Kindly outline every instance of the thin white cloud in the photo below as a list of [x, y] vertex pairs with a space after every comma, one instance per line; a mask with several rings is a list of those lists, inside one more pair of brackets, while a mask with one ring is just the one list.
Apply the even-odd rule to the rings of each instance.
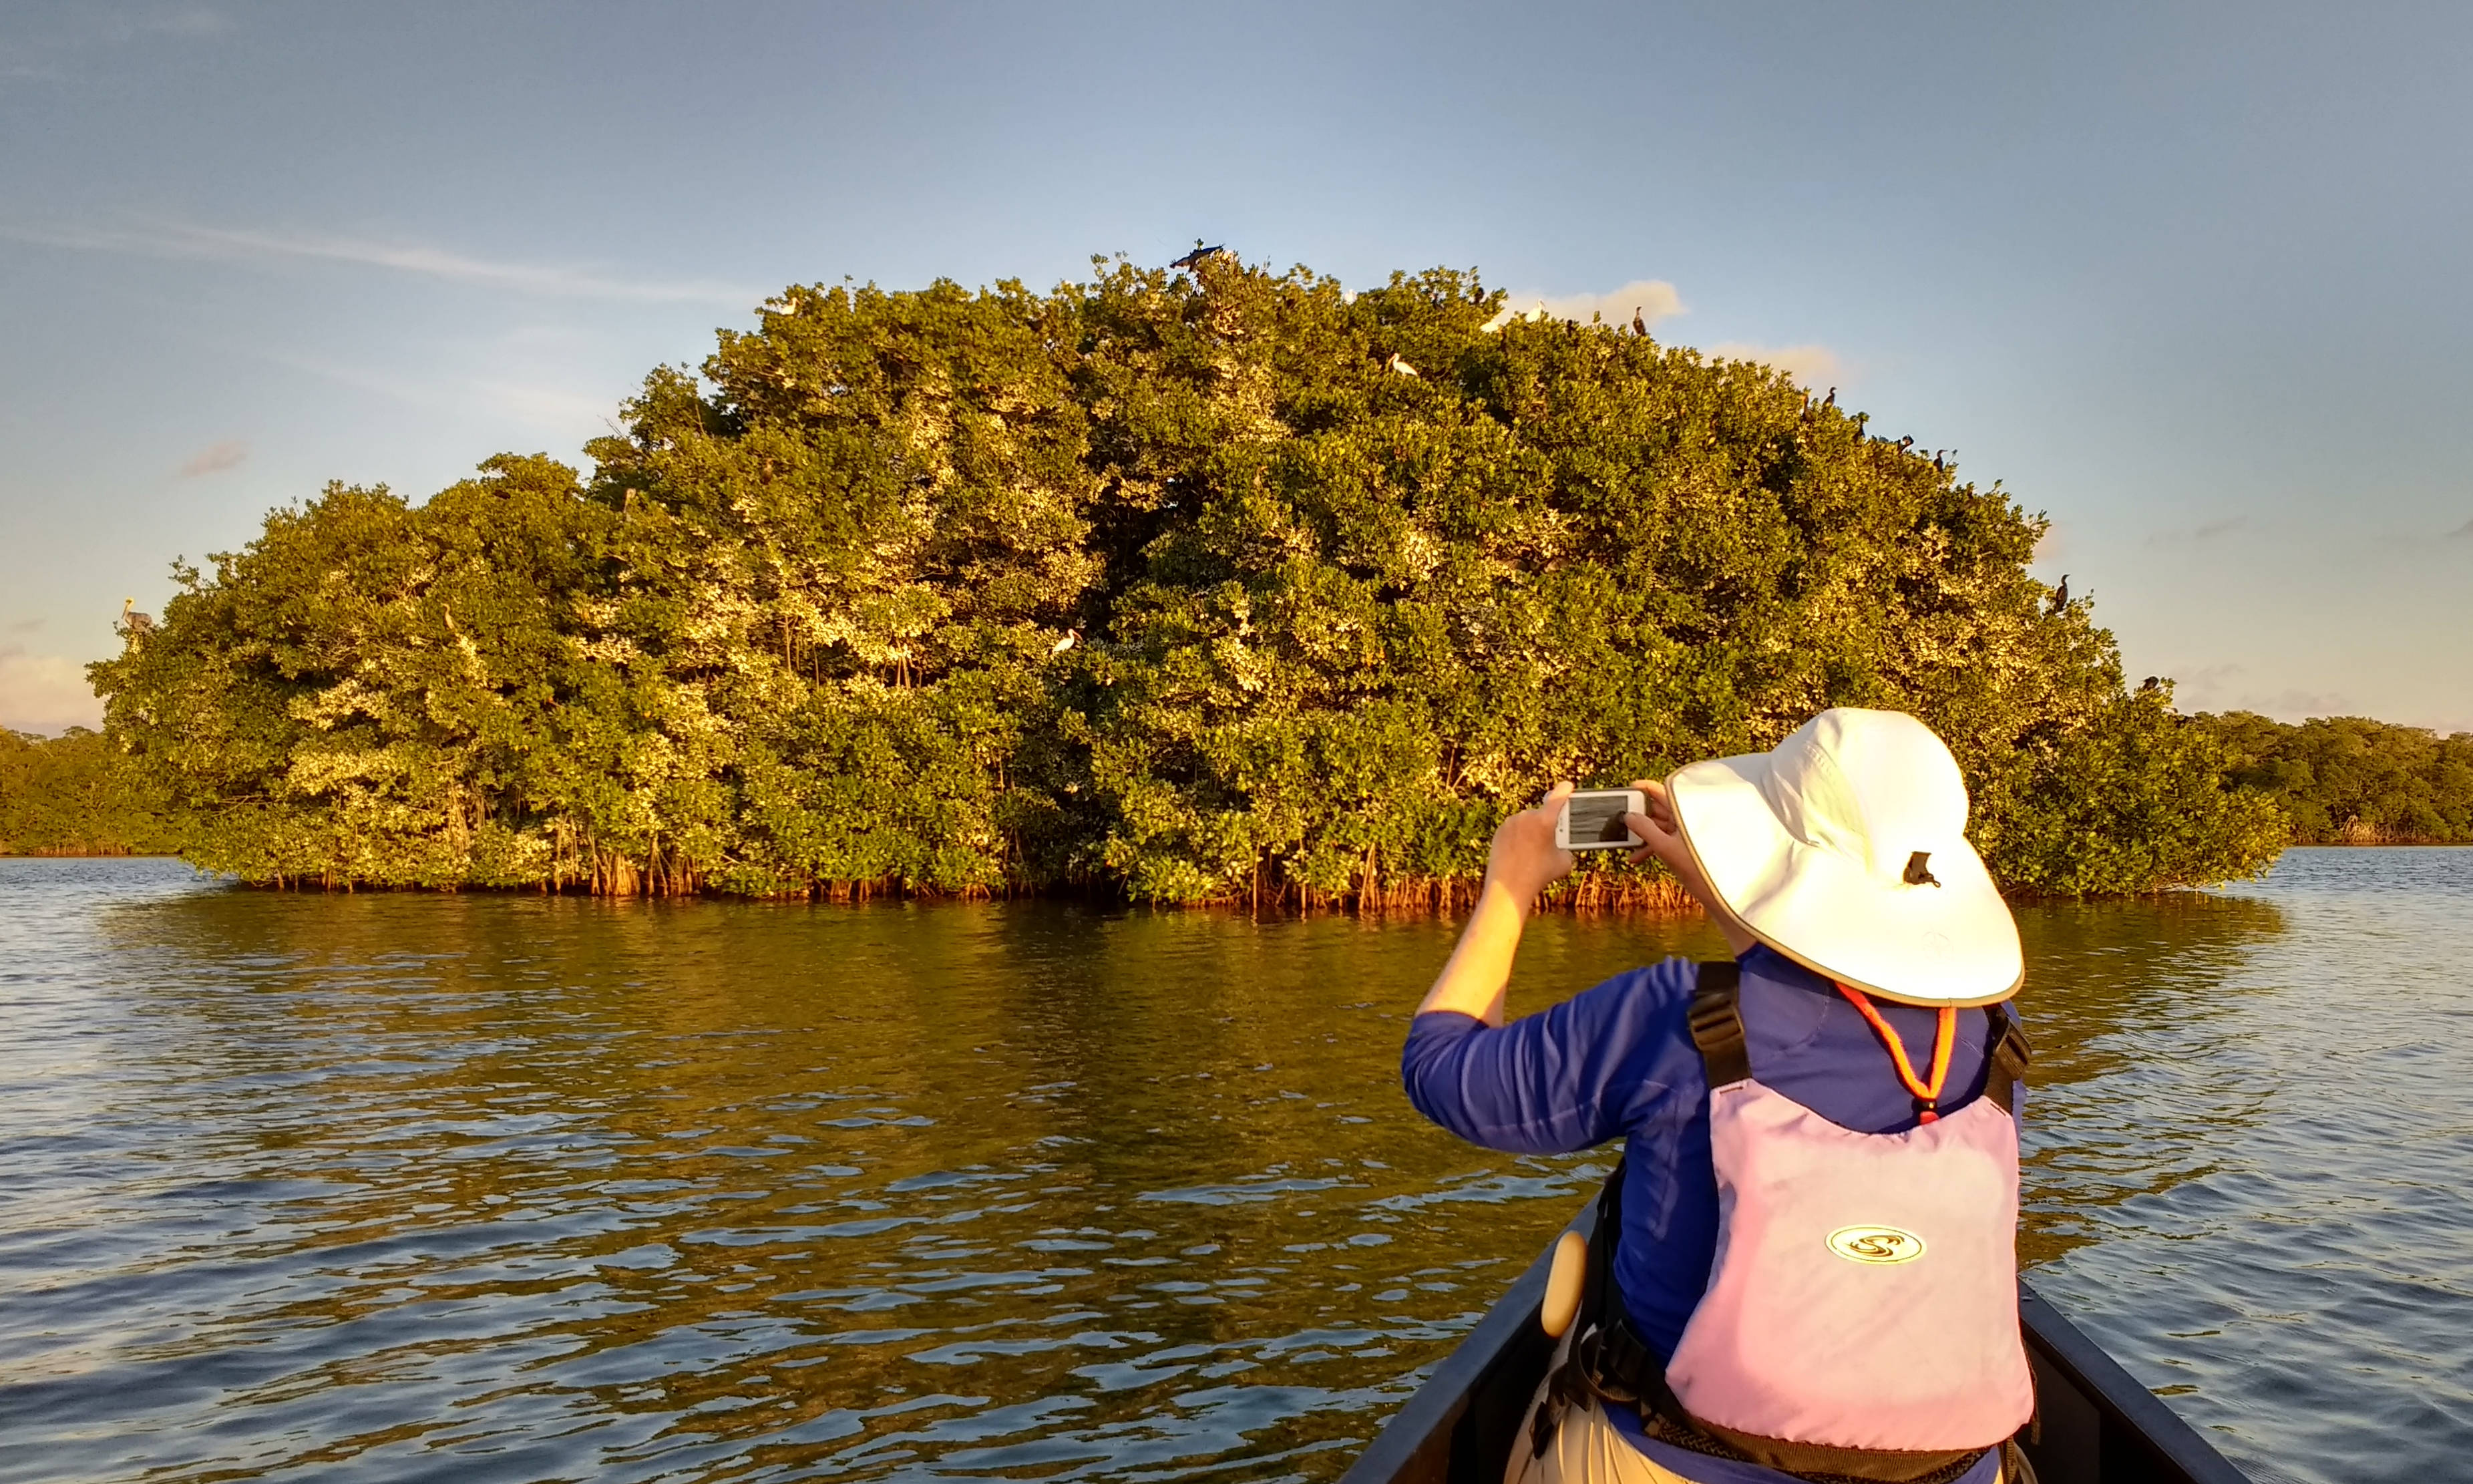
[[2248, 533], [2256, 529], [2256, 523], [2248, 515], [2236, 515], [2203, 522], [2194, 527], [2171, 529], [2149, 537], [2147, 543], [2149, 547], [2209, 543], [2228, 537]]
[[602, 429], [618, 411], [619, 398], [596, 396], [553, 385], [524, 384], [496, 381], [473, 381], [472, 390], [516, 419], [544, 429], [571, 432], [580, 428]]
[[80, 75], [77, 68], [62, 63], [76, 60], [99, 47], [118, 47], [152, 36], [200, 39], [234, 29], [232, 20], [224, 13], [204, 6], [187, 5], [135, 10], [104, 10], [93, 7], [56, 7], [36, 23], [19, 27], [14, 35], [0, 36], [0, 80], [15, 83], [64, 83]]
[[185, 6], [154, 13], [139, 24], [141, 28], [167, 34], [188, 36], [211, 36], [231, 29], [232, 23], [228, 17], [218, 12], [204, 6]]
[[1723, 342], [1706, 347], [1706, 353], [1713, 357], [1752, 362], [1774, 367], [1807, 388], [1832, 383], [1842, 374], [1843, 365], [1836, 353], [1822, 345], [1809, 344], [1781, 347], [1767, 347], [1742, 342]]
[[2270, 689], [2253, 682], [2251, 672], [2239, 662], [2222, 662], [2165, 677], [2174, 682], [2176, 706], [2183, 711], [2250, 711], [2293, 724], [2310, 718], [2358, 714], [2356, 704], [2342, 694], [2292, 687]]
[[[1570, 320], [1585, 324], [1597, 320], [1622, 329], [1637, 322], [1645, 328], [1690, 312], [1675, 286], [1666, 279], [1634, 279], [1607, 292], [1561, 296], [1514, 294], [1506, 297], [1505, 306], [1486, 327], [1492, 330], [1514, 319]], [[1806, 388], [1825, 384], [1842, 375], [1844, 365], [1836, 352], [1818, 344], [1768, 347], [1741, 342], [1725, 342], [1708, 347], [1707, 353], [1716, 357], [1755, 362], [1778, 369]]]
[[1663, 279], [1638, 279], [1605, 293], [1564, 296], [1508, 295], [1504, 308], [1487, 327], [1496, 327], [1513, 318], [1539, 318], [1590, 323], [1593, 317], [1601, 317], [1608, 324], [1628, 325], [1636, 315], [1646, 325], [1689, 312], [1673, 284]]
[[623, 399], [622, 395], [599, 395], [553, 382], [521, 382], [494, 379], [444, 378], [434, 381], [416, 379], [292, 352], [275, 352], [267, 358], [293, 371], [407, 405], [433, 411], [470, 408], [474, 403], [511, 419], [549, 433], [572, 435], [582, 432], [594, 436], [612, 426]]
[[2235, 699], [2246, 690], [2245, 667], [2234, 661], [2203, 666], [2169, 677], [2175, 684], [2175, 704], [2184, 711], [2245, 709]]
[[315, 377], [415, 406], [429, 408], [439, 407], [446, 400], [438, 387], [407, 378], [330, 361], [321, 357], [291, 352], [268, 352], [266, 358], [280, 366]]
[[248, 459], [250, 449], [246, 441], [227, 440], [210, 444], [183, 462], [179, 470], [180, 477], [197, 477], [235, 468]]
[[496, 261], [433, 247], [317, 233], [292, 233], [216, 227], [185, 223], [153, 223], [131, 227], [0, 225], [0, 236], [39, 245], [162, 258], [252, 265], [305, 261], [332, 262], [541, 297], [591, 299], [661, 303], [704, 303], [744, 308], [760, 300], [763, 292], [709, 279], [657, 280], [621, 277], [591, 268]]
[[82, 664], [63, 657], [28, 654], [21, 645], [0, 645], [0, 726], [22, 731], [57, 733], [72, 726], [101, 727], [103, 706], [87, 684]]
[[232, 29], [232, 19], [219, 12], [202, 5], [180, 5], [87, 13], [89, 28], [82, 34], [73, 31], [61, 38], [69, 44], [87, 42], [122, 45], [149, 35], [198, 36], [217, 35]]
[[2313, 718], [2358, 715], [2361, 710], [2341, 694], [2289, 687], [2271, 694], [2252, 693], [2242, 698], [2241, 708], [2256, 711], [2288, 722], [2298, 722]]

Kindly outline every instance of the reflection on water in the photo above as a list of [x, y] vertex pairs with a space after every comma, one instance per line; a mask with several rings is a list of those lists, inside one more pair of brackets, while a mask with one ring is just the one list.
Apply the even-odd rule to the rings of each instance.
[[[1606, 1159], [1494, 1157], [1423, 1126], [1396, 1089], [1398, 1038], [1450, 939], [1448, 924], [1122, 913], [1046, 904], [830, 907], [592, 902], [511, 897], [287, 897], [219, 889], [163, 862], [0, 862], [0, 1479], [660, 1479], [984, 1477], [1329, 1479], [1585, 1194]], [[2024, 912], [2033, 971], [2026, 1011], [2038, 1046], [2028, 1249], [2049, 1289], [2242, 1460], [2311, 1480], [2439, 1475], [2473, 1438], [2469, 1295], [2466, 993], [2446, 967], [2468, 947], [2473, 851], [2312, 852], [2245, 896]], [[1524, 950], [1515, 1012], [1664, 953], [1718, 951], [1700, 922], [1546, 920]]]
[[2029, 906], [2017, 911], [2031, 970], [2022, 1004], [2035, 1046], [2028, 1149], [2029, 1202], [2020, 1256], [2035, 1266], [2101, 1238], [2107, 1210], [2206, 1175], [2220, 1151], [2221, 1130], [2254, 1117], [2261, 1090], [2236, 1048], [2209, 1029], [2224, 1013], [2227, 986], [2251, 954], [2285, 932], [2285, 913], [2275, 901], [2256, 898], [2187, 894], [2158, 900]]

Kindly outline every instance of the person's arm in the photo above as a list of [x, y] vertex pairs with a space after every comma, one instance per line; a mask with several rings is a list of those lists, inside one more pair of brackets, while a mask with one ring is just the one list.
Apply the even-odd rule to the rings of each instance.
[[1416, 1013], [1452, 1012], [1466, 1015], [1497, 1028], [1503, 1023], [1504, 997], [1511, 968], [1528, 913], [1544, 888], [1574, 868], [1573, 855], [1554, 846], [1555, 825], [1573, 785], [1559, 783], [1537, 807], [1513, 814], [1496, 830], [1477, 901], [1453, 953]]
[[1411, 1104], [1433, 1123], [1481, 1147], [1533, 1155], [1582, 1150], [1618, 1136], [1672, 1090], [1698, 1060], [1681, 1022], [1697, 976], [1689, 960], [1673, 959], [1619, 975], [1545, 1010], [1495, 1028], [1463, 1014], [1430, 1013], [1413, 1018], [1402, 1054], [1402, 1081]]

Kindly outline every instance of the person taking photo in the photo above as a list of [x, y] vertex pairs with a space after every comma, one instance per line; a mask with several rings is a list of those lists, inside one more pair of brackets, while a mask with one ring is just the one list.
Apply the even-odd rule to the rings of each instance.
[[1600, 1202], [1589, 1288], [1508, 1464], [1509, 1484], [1993, 1483], [2032, 1477], [2011, 1441], [2034, 1407], [2017, 1310], [2018, 1103], [2028, 1048], [2004, 1004], [2024, 980], [2016, 923], [1964, 833], [1969, 801], [1955, 758], [1930, 728], [1901, 712], [1837, 707], [1814, 717], [1769, 753], [1702, 761], [1640, 788], [1646, 812], [1626, 815], [1635, 863], [1662, 861], [1725, 934], [1731, 962], [1670, 960], [1619, 976], [1506, 1025], [1503, 995], [1525, 918], [1541, 892], [1575, 864], [1554, 840], [1568, 784], [1497, 831], [1477, 906], [1411, 1024], [1402, 1062], [1408, 1097], [1429, 1120], [1490, 1150], [1549, 1155], [1623, 1140], [1623, 1157]]

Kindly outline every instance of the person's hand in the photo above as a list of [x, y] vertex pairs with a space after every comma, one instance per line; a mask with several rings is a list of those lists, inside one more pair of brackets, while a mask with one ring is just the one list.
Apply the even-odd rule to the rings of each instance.
[[1636, 867], [1656, 859], [1689, 881], [1698, 876], [1686, 843], [1682, 839], [1666, 788], [1660, 779], [1634, 779], [1628, 786], [1643, 792], [1646, 813], [1625, 813], [1624, 826], [1643, 844], [1629, 852], [1627, 860]]
[[1547, 885], [1574, 870], [1575, 856], [1555, 845], [1556, 824], [1574, 785], [1565, 782], [1557, 784], [1536, 807], [1511, 814], [1493, 836], [1486, 872], [1487, 884], [1502, 886], [1525, 911]]

